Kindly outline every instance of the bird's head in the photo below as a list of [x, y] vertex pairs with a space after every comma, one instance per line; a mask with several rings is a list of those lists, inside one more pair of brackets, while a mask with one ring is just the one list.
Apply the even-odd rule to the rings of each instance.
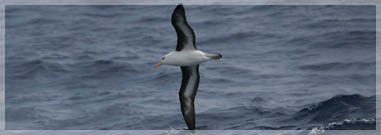
[[156, 68], [163, 64], [164, 65], [168, 64], [168, 62], [169, 60], [167, 59], [171, 59], [172, 54], [171, 56], [172, 52], [171, 52], [167, 54], [160, 58], [162, 59], [156, 64], [153, 66]]

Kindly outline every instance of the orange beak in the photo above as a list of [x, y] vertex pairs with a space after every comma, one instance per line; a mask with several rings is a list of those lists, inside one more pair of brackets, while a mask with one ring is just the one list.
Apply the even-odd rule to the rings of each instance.
[[156, 68], [159, 67], [162, 63], [161, 59], [159, 62], [160, 63], [154, 64], [155, 69]]

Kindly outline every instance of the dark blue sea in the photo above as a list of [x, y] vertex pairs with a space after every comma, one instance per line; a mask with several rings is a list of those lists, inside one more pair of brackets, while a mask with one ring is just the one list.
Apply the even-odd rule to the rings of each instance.
[[[282, 6], [184, 5], [188, 22], [194, 29], [198, 49], [206, 52], [222, 54], [222, 59], [201, 64], [200, 69], [201, 79], [195, 102], [196, 112], [196, 129], [205, 130], [248, 130], [309, 129], [376, 129], [376, 6]], [[181, 71], [179, 67], [170, 66], [152, 67], [163, 55], [175, 49], [176, 45], [176, 33], [170, 22], [172, 12], [176, 5], [94, 6], [36, 6], [6, 5], [5, 10], [5, 47], [6, 55], [5, 59], [6, 129], [25, 130], [109, 130], [187, 129], [181, 114], [178, 93], [181, 82]]]

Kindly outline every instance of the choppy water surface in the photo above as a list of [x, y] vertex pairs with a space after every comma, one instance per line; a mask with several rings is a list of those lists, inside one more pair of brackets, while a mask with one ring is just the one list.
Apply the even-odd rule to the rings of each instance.
[[[188, 21], [196, 33], [198, 49], [208, 52], [217, 52], [223, 54], [223, 59], [205, 63], [200, 66], [201, 81], [195, 103], [198, 129], [310, 129], [318, 126], [327, 129], [375, 129], [376, 101], [376, 6], [185, 6]], [[181, 72], [179, 67], [163, 66], [154, 70], [153, 65], [164, 54], [175, 49], [176, 34], [170, 23], [170, 17], [175, 5], [167, 6], [6, 6], [6, 129], [135, 129], [185, 129], [185, 124], [181, 115], [178, 96], [181, 80]]]

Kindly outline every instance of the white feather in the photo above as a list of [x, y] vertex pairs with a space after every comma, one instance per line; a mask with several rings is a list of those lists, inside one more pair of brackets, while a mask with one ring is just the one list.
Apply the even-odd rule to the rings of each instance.
[[177, 66], [184, 66], [197, 65], [207, 61], [211, 59], [210, 58], [206, 56], [207, 55], [203, 52], [198, 50], [187, 50], [189, 51], [184, 50], [179, 52], [177, 51], [173, 51], [169, 53], [164, 56], [164, 60], [162, 60], [162, 64]]

